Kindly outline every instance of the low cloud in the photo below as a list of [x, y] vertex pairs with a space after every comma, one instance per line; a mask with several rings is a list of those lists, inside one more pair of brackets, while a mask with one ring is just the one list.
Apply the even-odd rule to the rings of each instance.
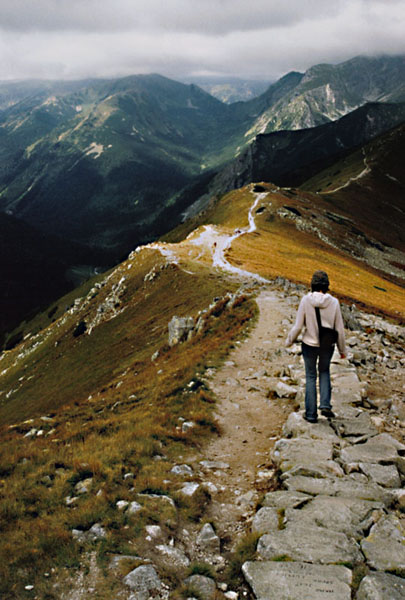
[[403, 0], [336, 0], [332, 3], [321, 0], [290, 0], [286, 2], [263, 0], [148, 0], [13, 0], [2, 0], [0, 7], [0, 79], [112, 77], [137, 73], [157, 72], [174, 78], [203, 73], [239, 76], [249, 78], [274, 79], [291, 70], [303, 70], [320, 62], [339, 62], [360, 54], [405, 54], [405, 41], [403, 31], [405, 8]]

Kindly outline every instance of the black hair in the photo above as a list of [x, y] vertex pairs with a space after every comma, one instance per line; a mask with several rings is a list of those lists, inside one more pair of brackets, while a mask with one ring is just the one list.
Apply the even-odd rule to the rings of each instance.
[[311, 284], [311, 291], [314, 292], [321, 292], [325, 293], [328, 292], [329, 288], [329, 285], [326, 283], [318, 283], [314, 284]]

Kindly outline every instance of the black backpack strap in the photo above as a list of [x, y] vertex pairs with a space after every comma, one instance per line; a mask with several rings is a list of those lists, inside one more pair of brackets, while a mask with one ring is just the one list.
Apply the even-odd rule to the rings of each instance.
[[316, 307], [315, 309], [317, 321], [318, 325], [319, 335], [322, 327], [321, 322], [320, 311], [319, 307]]

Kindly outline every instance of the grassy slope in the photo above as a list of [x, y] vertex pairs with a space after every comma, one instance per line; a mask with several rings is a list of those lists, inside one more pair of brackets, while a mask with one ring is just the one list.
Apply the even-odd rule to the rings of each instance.
[[[256, 232], [238, 238], [233, 244], [228, 257], [232, 263], [250, 271], [256, 272], [267, 278], [285, 277], [298, 283], [308, 284], [315, 269], [325, 269], [329, 274], [333, 292], [347, 301], [354, 302], [371, 310], [384, 313], [395, 318], [403, 319], [405, 315], [403, 281], [390, 277], [365, 262], [356, 259], [348, 252], [341, 250], [345, 236], [352, 234], [343, 227], [328, 227], [329, 219], [324, 215], [331, 210], [330, 204], [320, 195], [298, 190], [281, 190], [270, 184], [263, 184], [268, 194], [258, 207], [259, 213], [256, 218], [258, 228]], [[185, 236], [196, 226], [208, 223], [237, 227], [240, 222], [240, 214], [246, 215], [252, 202], [252, 196], [249, 186], [228, 194], [201, 216], [190, 223], [186, 223], [163, 238], [168, 241], [175, 241]], [[297, 221], [293, 219], [292, 214], [285, 210], [285, 205], [294, 208], [300, 212], [303, 218], [310, 226], [310, 231], [297, 229]], [[334, 246], [330, 245], [318, 237], [317, 231], [323, 236], [329, 236]], [[350, 214], [343, 208], [338, 211], [344, 216]], [[247, 225], [246, 219], [243, 226]]]
[[[24, 598], [23, 585], [35, 581], [38, 593], [50, 587], [41, 574], [52, 565], [58, 569], [79, 564], [81, 554], [70, 533], [73, 526], [86, 529], [98, 521], [108, 529], [108, 539], [98, 548], [101, 561], [110, 553], [142, 553], [143, 525], [157, 522], [174, 533], [184, 520], [197, 518], [203, 511], [204, 496], [187, 503], [179, 497], [177, 482], [166, 483], [170, 468], [188, 448], [198, 448], [204, 438], [217, 429], [212, 415], [213, 399], [203, 387], [193, 390], [186, 385], [207, 367], [222, 359], [235, 338], [243, 333], [255, 312], [252, 302], [243, 300], [234, 310], [224, 309], [220, 300], [207, 319], [202, 333], [175, 348], [167, 347], [167, 325], [172, 316], [196, 315], [217, 297], [238, 287], [200, 261], [191, 260], [186, 240], [177, 247], [182, 267], [167, 263], [158, 252], [148, 249], [136, 253], [109, 275], [107, 283], [99, 289], [82, 289], [85, 297], [71, 314], [64, 309], [72, 303], [73, 295], [58, 302], [37, 320], [25, 326], [24, 333], [32, 332], [22, 345], [1, 356], [0, 368], [2, 372], [0, 420], [4, 424], [0, 449], [0, 507], [2, 591], [5, 598]], [[281, 190], [266, 184], [267, 193], [257, 208], [257, 231], [236, 240], [227, 256], [234, 263], [268, 277], [282, 276], [306, 284], [315, 268], [328, 270], [334, 293], [372, 309], [404, 319], [404, 288], [365, 263], [321, 240], [317, 232], [330, 234], [325, 215], [330, 206], [321, 195], [297, 190]], [[212, 223], [229, 231], [247, 226], [247, 214], [254, 198], [250, 187], [229, 193], [193, 222], [182, 225], [168, 237], [179, 240], [201, 223]], [[178, 513], [144, 500], [141, 514], [133, 519], [116, 510], [117, 499], [135, 499], [134, 493], [147, 491], [169, 494], [177, 503]], [[72, 336], [79, 322], [91, 323], [121, 280], [122, 293], [114, 303], [119, 315], [96, 326], [90, 335]], [[79, 498], [74, 509], [66, 507], [65, 496], [75, 495], [74, 484], [91, 475], [93, 492]], [[179, 418], [195, 421], [197, 426], [186, 435], [181, 431]], [[290, 209], [298, 210], [312, 230], [302, 230]], [[108, 577], [104, 586], [106, 599], [115, 591], [114, 582]], [[33, 427], [44, 432], [31, 438], [24, 437]], [[336, 245], [343, 234], [339, 228], [333, 228]], [[125, 472], [135, 473], [130, 483], [122, 478]], [[161, 352], [155, 362], [150, 358], [158, 348]], [[49, 415], [53, 421], [40, 421], [43, 415]], [[166, 457], [159, 461], [153, 460], [157, 455]]]
[[[2, 372], [0, 420], [3, 424], [0, 451], [0, 545], [1, 593], [4, 598], [25, 598], [24, 585], [35, 583], [36, 594], [56, 599], [43, 573], [55, 566], [57, 576], [63, 577], [63, 568], [79, 566], [81, 551], [71, 535], [71, 528], [87, 529], [97, 521], [109, 530], [108, 539], [98, 548], [101, 563], [111, 552], [131, 554], [144, 552], [142, 545], [144, 525], [158, 523], [174, 533], [182, 522], [199, 517], [206, 499], [203, 493], [188, 501], [178, 495], [178, 484], [168, 472], [186, 450], [196, 447], [217, 428], [212, 413], [213, 399], [202, 386], [191, 389], [186, 385], [207, 367], [223, 359], [234, 339], [242, 334], [256, 312], [253, 303], [241, 296], [240, 303], [230, 311], [220, 299], [207, 313], [203, 330], [190, 341], [172, 348], [167, 345], [167, 325], [172, 316], [195, 315], [212, 304], [213, 299], [234, 290], [236, 286], [200, 265], [191, 276], [175, 265], [167, 265], [158, 251], [144, 250], [113, 271], [107, 284], [95, 294], [94, 288], [86, 297], [90, 302], [75, 314], [64, 313], [63, 307], [72, 305], [73, 295], [67, 297], [26, 327], [33, 335], [14, 350], [3, 354], [0, 366]], [[126, 308], [118, 316], [95, 327], [92, 333], [74, 337], [73, 332], [80, 321], [90, 322], [113, 288], [124, 275], [126, 288], [119, 308]], [[142, 498], [142, 512], [132, 519], [116, 509], [117, 500], [134, 500], [138, 491], [170, 495], [177, 503], [177, 511], [160, 502]], [[79, 499], [73, 508], [66, 506], [65, 497], [75, 495], [74, 484], [87, 477], [93, 477], [92, 491]], [[114, 578], [107, 576], [102, 597], [109, 598], [118, 584]], [[180, 418], [197, 424], [190, 433], [182, 433]], [[41, 430], [41, 436], [23, 437], [34, 428]], [[125, 472], [134, 473], [134, 479], [123, 480]], [[161, 354], [154, 362], [150, 358], [158, 348]], [[6, 390], [15, 390], [7, 398]], [[156, 454], [165, 458], [157, 462]], [[51, 420], [40, 420], [46, 414]], [[8, 423], [18, 424], [9, 429]]]

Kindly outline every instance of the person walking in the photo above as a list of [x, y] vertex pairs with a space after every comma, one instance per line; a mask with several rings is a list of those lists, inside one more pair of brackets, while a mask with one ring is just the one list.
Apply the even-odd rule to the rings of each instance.
[[[317, 401], [317, 364], [318, 362], [320, 398], [320, 408], [321, 414], [329, 419], [335, 417], [331, 405], [330, 364], [334, 350], [334, 344], [320, 347], [319, 323], [324, 327], [336, 330], [337, 334], [337, 344], [341, 358], [345, 358], [347, 354], [345, 342], [344, 326], [339, 303], [337, 299], [328, 293], [329, 287], [329, 279], [326, 272], [319, 270], [313, 274], [311, 282], [311, 292], [305, 295], [300, 301], [295, 323], [288, 335], [286, 342], [287, 347], [291, 346], [297, 339], [302, 329], [304, 328], [302, 339], [302, 351], [305, 367], [306, 380], [305, 401], [305, 412], [304, 419], [312, 423], [316, 423], [318, 418]], [[316, 309], [320, 309], [318, 318]]]

